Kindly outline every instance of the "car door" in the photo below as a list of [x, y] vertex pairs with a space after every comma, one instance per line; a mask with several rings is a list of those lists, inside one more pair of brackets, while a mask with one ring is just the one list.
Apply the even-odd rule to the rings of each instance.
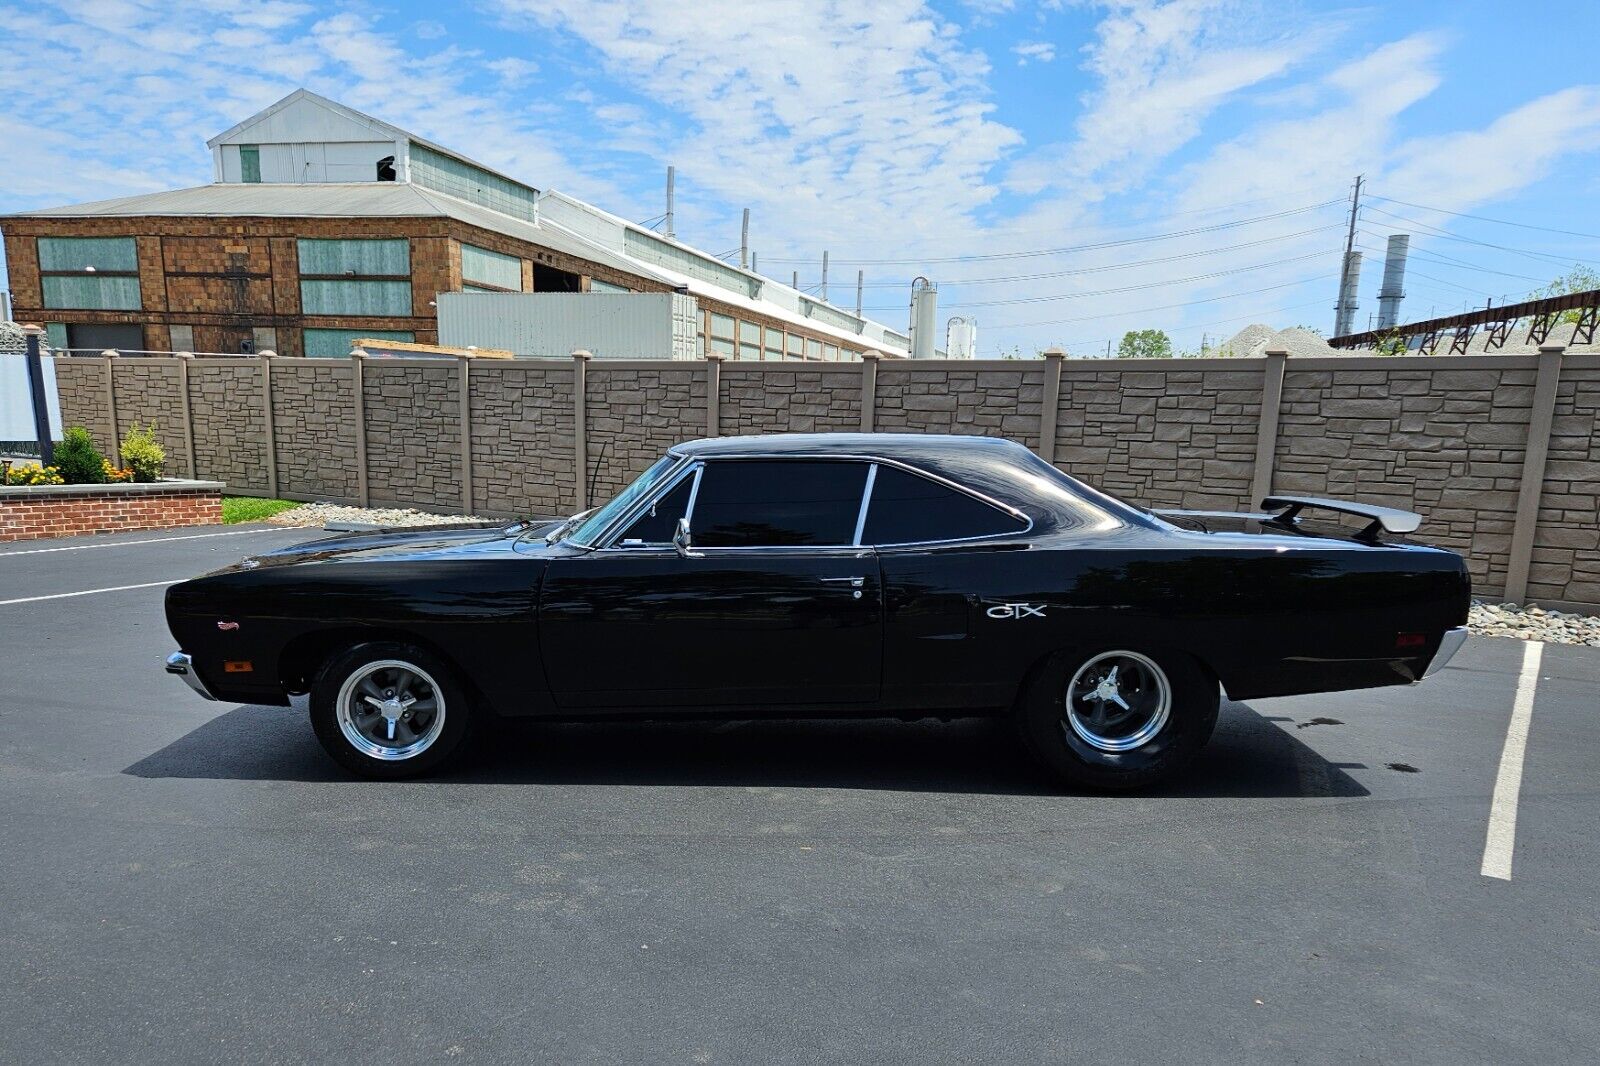
[[[870, 703], [878, 698], [881, 679], [882, 587], [875, 552], [858, 544], [869, 465], [851, 460], [716, 458], [688, 468], [621, 532], [593, 551], [553, 561], [540, 590], [539, 633], [545, 670], [558, 705], [573, 708], [654, 706], [778, 708]], [[679, 517], [688, 519], [692, 547], [686, 556], [670, 542]]]

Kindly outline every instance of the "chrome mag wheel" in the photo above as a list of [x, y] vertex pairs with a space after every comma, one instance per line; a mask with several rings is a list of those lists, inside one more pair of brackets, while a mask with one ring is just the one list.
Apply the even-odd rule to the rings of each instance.
[[1080, 666], [1068, 682], [1065, 694], [1065, 724], [1084, 743], [1102, 752], [1127, 752], [1141, 747], [1160, 734], [1170, 718], [1173, 690], [1165, 673], [1153, 660], [1136, 652], [1119, 650], [1099, 653]]
[[419, 666], [396, 658], [363, 663], [346, 678], [338, 693], [335, 706], [338, 725], [345, 739], [358, 751], [374, 759], [396, 762], [414, 758], [432, 746], [442, 733], [446, 718], [446, 700], [434, 678]]

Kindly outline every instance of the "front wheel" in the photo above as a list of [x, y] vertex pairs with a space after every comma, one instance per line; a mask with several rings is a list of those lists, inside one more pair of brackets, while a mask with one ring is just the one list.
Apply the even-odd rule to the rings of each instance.
[[1148, 786], [1173, 774], [1193, 758], [1213, 732], [1219, 709], [1219, 687], [1195, 659], [1181, 653], [1121, 648], [1101, 648], [1055, 656], [1037, 675], [1019, 707], [1019, 727], [1026, 745], [1051, 769], [1071, 785], [1115, 792]]
[[346, 768], [365, 777], [395, 779], [424, 774], [445, 762], [457, 749], [466, 735], [469, 715], [468, 697], [445, 663], [420, 648], [405, 644], [372, 643], [351, 648], [328, 662], [311, 687], [310, 710], [313, 729], [328, 754]]

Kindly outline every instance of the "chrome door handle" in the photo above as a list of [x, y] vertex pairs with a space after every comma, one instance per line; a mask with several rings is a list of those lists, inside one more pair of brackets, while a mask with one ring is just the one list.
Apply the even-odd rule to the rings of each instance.
[[819, 579], [825, 583], [847, 583], [853, 588], [862, 588], [866, 580], [864, 576], [850, 576], [848, 577], [823, 577]]

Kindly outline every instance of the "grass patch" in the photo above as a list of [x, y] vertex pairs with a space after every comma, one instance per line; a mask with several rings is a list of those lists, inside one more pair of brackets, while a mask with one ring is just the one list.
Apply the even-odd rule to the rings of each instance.
[[227, 524], [258, 522], [288, 510], [301, 506], [298, 502], [279, 499], [227, 496], [222, 497], [222, 521]]

